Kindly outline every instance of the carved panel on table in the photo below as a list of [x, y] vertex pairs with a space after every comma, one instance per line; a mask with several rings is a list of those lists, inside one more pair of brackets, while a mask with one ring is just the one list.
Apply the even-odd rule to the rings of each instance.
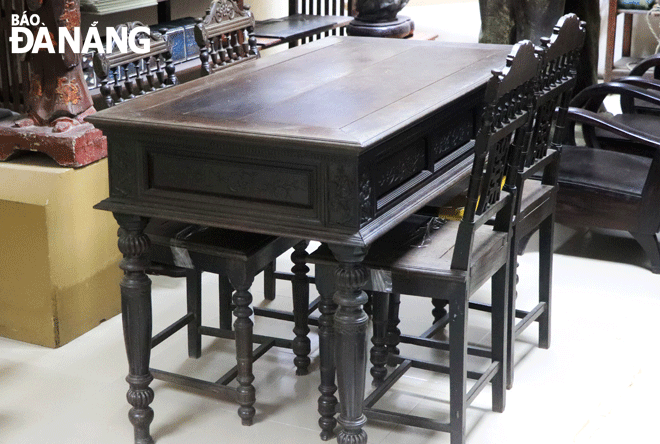
[[355, 191], [357, 186], [352, 169], [353, 167], [340, 164], [330, 164], [328, 171], [328, 199], [329, 204], [328, 213], [328, 223], [331, 225], [349, 227], [357, 227], [358, 213], [358, 204], [355, 199], [356, 195]]
[[265, 163], [261, 164], [246, 164], [227, 159], [215, 159], [191, 156], [173, 151], [149, 150], [147, 165], [149, 190], [172, 191], [176, 192], [227, 198], [240, 199], [308, 208], [312, 208], [315, 177], [315, 169], [310, 166], [302, 166], [298, 168]]
[[109, 175], [110, 195], [114, 197], [124, 197], [138, 194], [138, 180], [137, 175], [139, 163], [137, 157], [139, 150], [138, 144], [133, 141], [124, 139], [116, 141], [112, 140], [113, 149], [109, 153], [108, 157], [109, 167]]
[[379, 162], [376, 166], [375, 185], [376, 194], [379, 198], [394, 189], [426, 168], [427, 163], [426, 148], [426, 144], [424, 139], [420, 138]]
[[457, 148], [468, 142], [474, 136], [474, 124], [471, 112], [466, 112], [449, 122], [440, 130], [436, 131], [430, 135], [429, 139], [430, 155], [433, 163], [437, 162], [449, 154]]
[[360, 224], [363, 225], [369, 222], [373, 219], [375, 210], [375, 201], [374, 197], [375, 195], [373, 182], [371, 180], [368, 172], [363, 172], [360, 176], [359, 189], [360, 211]]

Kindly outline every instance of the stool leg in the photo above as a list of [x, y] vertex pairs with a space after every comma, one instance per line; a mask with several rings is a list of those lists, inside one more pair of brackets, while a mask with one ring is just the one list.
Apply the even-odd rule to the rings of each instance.
[[320, 312], [319, 325], [320, 371], [320, 381], [319, 390], [321, 394], [318, 400], [318, 410], [320, 417], [318, 422], [321, 429], [320, 438], [325, 441], [330, 440], [334, 435], [334, 430], [337, 424], [335, 417], [338, 402], [335, 395], [337, 388], [335, 381], [334, 336], [333, 320], [338, 306], [332, 301], [335, 289], [334, 276], [334, 267], [325, 265], [316, 265], [315, 270], [316, 286], [321, 298], [318, 308]]
[[232, 294], [234, 290], [227, 276], [220, 275], [218, 276], [219, 282], [219, 309], [220, 329], [227, 330], [232, 330], [232, 308], [231, 304]]
[[553, 254], [554, 220], [554, 214], [541, 223], [539, 230], [539, 302], [546, 304], [544, 313], [539, 318], [539, 347], [546, 349], [550, 347], [551, 337], [550, 327], [551, 315], [552, 276]]
[[292, 282], [294, 321], [294, 327], [293, 331], [295, 335], [292, 346], [293, 351], [295, 354], [294, 363], [296, 367], [296, 375], [307, 375], [310, 361], [309, 355], [311, 350], [310, 341], [308, 337], [309, 330], [308, 323], [309, 297], [309, 283], [307, 275], [309, 269], [306, 265], [306, 261], [308, 254], [305, 249], [308, 245], [309, 241], [302, 241], [294, 246], [294, 251], [291, 255], [291, 259], [294, 264], [292, 271], [294, 275]]
[[386, 340], [388, 354], [393, 354], [398, 355], [400, 352], [398, 345], [400, 341], [400, 336], [401, 332], [398, 327], [400, 321], [399, 316], [400, 298], [400, 294], [392, 293], [389, 295], [388, 314], [388, 320]]
[[187, 301], [187, 308], [188, 312], [193, 314], [193, 321], [188, 324], [188, 353], [190, 358], [199, 358], [201, 355], [201, 336], [200, 331], [202, 310], [201, 303], [201, 280], [202, 272], [197, 269], [191, 269], [186, 271]]
[[466, 367], [467, 347], [467, 327], [468, 299], [466, 287], [466, 293], [462, 295], [456, 295], [450, 302], [449, 341], [450, 345], [450, 444], [465, 444], [466, 422], [465, 418], [466, 402], [466, 385], [467, 371]]
[[389, 294], [381, 292], [372, 292], [373, 312], [372, 316], [373, 326], [373, 335], [371, 340], [373, 345], [370, 352], [370, 360], [372, 364], [370, 371], [373, 378], [373, 384], [376, 386], [382, 384], [387, 374], [386, 364], [388, 355], [387, 350], [387, 338], [386, 338], [388, 322], [387, 317], [389, 301]]
[[239, 405], [238, 414], [242, 420], [242, 424], [247, 426], [252, 425], [255, 412], [254, 406], [255, 400], [255, 389], [253, 385], [254, 377], [252, 370], [253, 358], [253, 324], [250, 318], [253, 312], [251, 308], [252, 296], [249, 290], [254, 278], [241, 271], [229, 273], [229, 279], [236, 291], [233, 296], [233, 300], [235, 307], [234, 314], [236, 318], [234, 325], [236, 342], [236, 354], [238, 370], [237, 380], [239, 384], [237, 391]]
[[274, 261], [265, 267], [263, 271], [264, 287], [264, 296], [266, 300], [275, 300], [276, 292], [276, 277], [275, 279], [276, 262]]

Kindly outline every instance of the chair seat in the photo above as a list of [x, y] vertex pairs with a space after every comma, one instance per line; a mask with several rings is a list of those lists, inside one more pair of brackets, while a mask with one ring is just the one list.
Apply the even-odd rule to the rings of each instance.
[[594, 149], [587, 147], [564, 146], [562, 150], [559, 173], [559, 186], [578, 188], [603, 194], [613, 198], [618, 198], [628, 200], [632, 198], [640, 198], [651, 163], [650, 158], [612, 151]]
[[[388, 271], [396, 275], [427, 275], [440, 279], [465, 282], [467, 273], [450, 268], [458, 229], [460, 222], [448, 221], [437, 230], [430, 229], [425, 247], [418, 247], [424, 239], [430, 217], [415, 215], [407, 219], [374, 243], [363, 263], [368, 268]], [[489, 264], [498, 269], [506, 258], [507, 233], [493, 231], [493, 227], [485, 225], [476, 231], [473, 247], [473, 264], [484, 264], [484, 253], [500, 252], [499, 257], [489, 257]], [[309, 256], [308, 261], [312, 263], [334, 263], [335, 261], [329, 249], [324, 245]]]
[[[618, 114], [610, 117], [611, 120], [636, 129], [646, 134], [651, 134], [656, 136], [660, 136], [660, 127], [658, 124], [658, 115], [648, 114]], [[629, 140], [625, 137], [617, 135], [602, 129], [595, 129], [595, 134], [599, 139], [624, 140], [628, 141]]]
[[556, 193], [556, 189], [554, 186], [542, 184], [540, 180], [528, 180], [524, 185], [521, 199], [519, 212], [516, 216], [517, 218], [521, 218], [538, 208], [545, 203], [549, 201], [554, 193]]
[[352, 16], [313, 15], [301, 14], [296, 14], [289, 16], [261, 21], [257, 21], [255, 27], [255, 36], [264, 38], [281, 39], [282, 41], [289, 42], [305, 37], [348, 25], [353, 20]]

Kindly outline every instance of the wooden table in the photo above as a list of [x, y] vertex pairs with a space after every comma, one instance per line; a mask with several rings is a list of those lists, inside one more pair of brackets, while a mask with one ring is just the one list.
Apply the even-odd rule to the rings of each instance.
[[[367, 278], [362, 262], [370, 243], [431, 200], [462, 183], [471, 168], [469, 140], [474, 134], [485, 84], [492, 69], [502, 67], [510, 47], [493, 45], [447, 44], [426, 41], [331, 37], [128, 102], [87, 118], [108, 136], [110, 196], [96, 207], [113, 212], [121, 227], [119, 242], [125, 275], [121, 284], [123, 317], [129, 364], [129, 399], [137, 443], [152, 443], [148, 427], [153, 418], [149, 368], [151, 325], [150, 281], [145, 274], [144, 254], [150, 243], [142, 231], [150, 217], [327, 242], [341, 265], [336, 274], [337, 295], [320, 303], [321, 395], [319, 403], [325, 438], [335, 425], [336, 388], [341, 402], [339, 443], [367, 443], [362, 406], [365, 385], [367, 317], [361, 306], [367, 299], [361, 289]], [[255, 401], [251, 370], [243, 370], [238, 378], [240, 407], [249, 409]], [[240, 298], [248, 310], [237, 310], [238, 322], [249, 326], [251, 297]], [[334, 381], [335, 362], [336, 356], [337, 388]]]

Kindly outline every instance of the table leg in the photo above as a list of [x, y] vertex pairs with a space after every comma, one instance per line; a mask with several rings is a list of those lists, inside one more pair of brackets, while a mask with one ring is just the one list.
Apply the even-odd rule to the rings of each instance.
[[252, 369], [253, 361], [253, 323], [250, 317], [253, 312], [251, 308], [252, 296], [249, 290], [255, 277], [240, 271], [229, 271], [228, 276], [231, 284], [236, 291], [233, 296], [233, 302], [235, 306], [234, 315], [236, 319], [234, 325], [236, 345], [236, 354], [238, 370], [237, 380], [239, 384], [237, 391], [239, 404], [238, 415], [242, 420], [242, 424], [246, 426], [252, 425], [255, 412], [254, 406], [255, 400], [255, 389], [253, 385], [254, 377]]
[[294, 363], [296, 367], [296, 375], [307, 375], [310, 362], [309, 355], [311, 351], [311, 346], [308, 334], [310, 330], [308, 326], [309, 294], [309, 283], [307, 275], [309, 269], [306, 264], [308, 254], [306, 248], [310, 242], [302, 241], [294, 246], [294, 251], [291, 255], [291, 259], [294, 264], [292, 271], [294, 275], [292, 282], [294, 321], [295, 325], [293, 331], [295, 335], [292, 346], [293, 351], [295, 354]]
[[363, 413], [363, 404], [365, 389], [365, 378], [367, 357], [366, 333], [368, 317], [362, 308], [369, 298], [362, 290], [368, 279], [367, 269], [361, 264], [369, 248], [335, 245], [330, 245], [331, 250], [339, 264], [335, 274], [336, 290], [334, 300], [339, 306], [334, 318], [335, 336], [335, 356], [337, 368], [337, 383], [340, 402], [340, 413], [338, 421], [343, 428], [336, 437], [339, 444], [367, 444], [367, 435], [363, 428], [366, 423], [366, 417]]
[[321, 431], [320, 438], [326, 441], [333, 437], [337, 422], [335, 418], [338, 401], [335, 395], [337, 388], [335, 383], [334, 334], [333, 321], [337, 307], [333, 300], [335, 288], [334, 276], [335, 266], [317, 264], [315, 270], [316, 286], [321, 298], [319, 305], [320, 314], [319, 319], [320, 377], [321, 381], [319, 386], [320, 396], [318, 400], [319, 424]]
[[153, 411], [149, 406], [154, 398], [154, 392], [149, 386], [153, 378], [149, 370], [152, 328], [151, 282], [145, 273], [148, 263], [146, 255], [150, 246], [150, 241], [144, 230], [148, 222], [147, 218], [114, 213], [115, 218], [120, 225], [118, 245], [123, 257], [119, 267], [125, 272], [120, 284], [121, 293], [123, 329], [129, 366], [129, 373], [126, 379], [129, 384], [127, 399], [132, 406], [128, 417], [134, 428], [135, 444], [150, 444], [154, 442], [148, 430], [154, 415]]

